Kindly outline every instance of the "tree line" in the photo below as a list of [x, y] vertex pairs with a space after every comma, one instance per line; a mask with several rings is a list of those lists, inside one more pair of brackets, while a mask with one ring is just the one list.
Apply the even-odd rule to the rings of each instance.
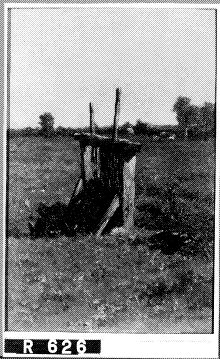
[[[166, 137], [173, 134], [180, 138], [199, 138], [206, 139], [209, 137], [214, 137], [215, 135], [216, 118], [215, 113], [215, 104], [206, 101], [201, 107], [191, 104], [191, 99], [187, 97], [179, 96], [175, 102], [172, 110], [176, 113], [177, 125], [165, 125], [161, 126], [151, 125], [138, 119], [135, 125], [133, 125], [127, 122], [119, 126], [119, 135], [125, 135], [129, 133], [132, 133], [136, 135], [143, 135], [151, 137], [154, 136], [161, 136], [162, 133]], [[51, 113], [47, 112], [39, 116], [40, 121], [39, 122], [40, 128], [35, 128], [27, 127], [23, 129], [13, 129], [9, 130], [10, 136], [42, 136], [46, 137], [61, 136], [72, 136], [77, 132], [89, 132], [89, 126], [87, 127], [72, 128], [70, 127], [66, 128], [61, 126], [54, 128], [54, 118]], [[102, 135], [108, 135], [112, 133], [112, 126], [99, 127], [96, 123], [95, 128], [96, 133]]]
[[211, 136], [215, 136], [216, 116], [216, 105], [209, 102], [205, 102], [202, 106], [197, 106], [191, 103], [191, 99], [187, 97], [179, 96], [176, 101], [173, 107], [173, 111], [176, 113], [179, 133], [184, 137], [202, 137], [206, 138]]

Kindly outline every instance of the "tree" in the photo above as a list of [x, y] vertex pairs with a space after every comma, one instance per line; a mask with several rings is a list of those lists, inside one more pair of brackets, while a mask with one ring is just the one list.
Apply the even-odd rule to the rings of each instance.
[[209, 102], [205, 102], [203, 106], [200, 109], [200, 123], [199, 123], [202, 133], [203, 131], [206, 137], [210, 134], [210, 135], [214, 135], [215, 131], [215, 105]]
[[139, 134], [147, 134], [149, 126], [148, 123], [145, 123], [143, 122], [139, 119], [133, 127], [134, 131], [134, 133], [138, 135]]
[[198, 106], [194, 105], [189, 105], [189, 107], [187, 109], [187, 115], [188, 117], [189, 125], [197, 125], [199, 120], [200, 110], [200, 108]]
[[181, 131], [184, 132], [184, 136], [187, 137], [188, 133], [188, 127], [191, 121], [192, 121], [192, 117], [195, 116], [195, 111], [194, 106], [190, 105], [191, 99], [187, 97], [179, 96], [176, 101], [173, 107], [173, 111], [176, 112], [177, 116], [177, 120]]
[[179, 96], [176, 101], [173, 107], [173, 111], [177, 113], [177, 119], [179, 126], [180, 133], [184, 134], [186, 138], [188, 135], [188, 130], [190, 130], [189, 135], [195, 138], [199, 136], [205, 138], [209, 136], [215, 136], [215, 105], [209, 102], [205, 102], [203, 106], [199, 107], [194, 105], [190, 103], [191, 100], [187, 97]]
[[53, 127], [54, 123], [54, 119], [51, 113], [47, 113], [45, 112], [44, 114], [39, 116], [40, 120], [39, 125], [40, 123], [41, 128], [40, 132], [43, 136], [48, 137], [54, 135], [54, 129]]

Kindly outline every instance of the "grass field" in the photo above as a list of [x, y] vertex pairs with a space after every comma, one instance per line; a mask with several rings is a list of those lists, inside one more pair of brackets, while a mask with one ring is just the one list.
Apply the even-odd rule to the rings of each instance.
[[[48, 206], [58, 201], [68, 204], [69, 200], [80, 172], [79, 144], [70, 137], [48, 139], [31, 137], [27, 138], [18, 137], [10, 140], [9, 153], [8, 233], [8, 320], [9, 330], [64, 330], [122, 332], [171, 333], [210, 333], [212, 326], [213, 284], [214, 197], [214, 182], [215, 154], [213, 141], [181, 141], [154, 143], [138, 137], [142, 145], [142, 150], [137, 156], [135, 230], [129, 234], [107, 235], [99, 240], [90, 235], [85, 236], [30, 239], [28, 227], [28, 217], [34, 215], [39, 202], [45, 202]], [[188, 235], [188, 241], [181, 248], [171, 255], [163, 251], [165, 243], [150, 243], [149, 238], [151, 231], [167, 229]]]

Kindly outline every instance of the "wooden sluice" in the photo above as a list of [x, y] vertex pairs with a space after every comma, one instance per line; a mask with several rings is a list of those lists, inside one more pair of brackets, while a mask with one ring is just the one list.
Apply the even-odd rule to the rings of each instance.
[[[120, 104], [120, 90], [116, 89], [115, 113], [112, 137], [111, 138], [95, 134], [92, 104], [90, 102], [90, 133], [78, 133], [74, 135], [75, 139], [79, 141], [81, 154], [81, 175], [71, 199], [70, 204], [74, 202], [80, 192], [88, 188], [92, 183], [97, 185], [97, 188], [102, 187], [104, 193], [109, 193], [109, 201], [107, 209], [104, 212], [94, 232], [95, 235], [99, 237], [117, 213], [117, 224], [124, 227], [127, 231], [133, 227], [135, 188], [135, 175], [136, 153], [141, 149], [141, 144], [130, 141], [126, 139], [118, 139], [118, 127]], [[103, 201], [103, 208], [107, 205]], [[106, 200], [104, 195], [103, 200]]]

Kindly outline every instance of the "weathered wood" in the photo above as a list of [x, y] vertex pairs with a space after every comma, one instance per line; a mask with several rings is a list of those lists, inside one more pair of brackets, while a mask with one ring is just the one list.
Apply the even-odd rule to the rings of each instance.
[[80, 140], [80, 155], [81, 161], [80, 166], [81, 164], [80, 168], [81, 166], [81, 177], [83, 181], [83, 184], [85, 184], [85, 172], [84, 159], [84, 155], [85, 147]]
[[128, 162], [126, 161], [124, 162], [123, 173], [123, 220], [125, 229], [128, 230], [133, 227], [134, 223], [134, 210], [135, 188], [135, 172], [136, 156], [133, 156]]
[[122, 154], [122, 151], [127, 152], [125, 151], [130, 151], [135, 153], [139, 152], [141, 148], [141, 144], [137, 142], [132, 142], [126, 139], [118, 139], [118, 141], [114, 143], [113, 143], [111, 138], [105, 136], [101, 136], [96, 134], [91, 136], [91, 134], [87, 133], [77, 133], [74, 135], [74, 139], [78, 140], [81, 144], [83, 147], [90, 145], [93, 147], [99, 147], [104, 149], [108, 152], [111, 151], [115, 151], [121, 154]]
[[81, 146], [81, 177], [85, 186], [87, 185], [86, 184], [89, 180], [94, 179], [100, 178], [100, 150], [98, 147], [94, 147], [90, 145], [86, 145], [88, 146]]
[[92, 146], [86, 146], [84, 150], [83, 156], [84, 166], [84, 178], [85, 182], [87, 182], [91, 179], [93, 178], [93, 168], [92, 157], [92, 153], [93, 149]]
[[83, 178], [82, 180], [81, 176], [77, 182], [72, 195], [70, 200], [68, 206], [71, 206], [75, 199], [82, 190], [83, 188]]
[[89, 189], [88, 182], [98, 185], [109, 193], [111, 198], [115, 195], [108, 209], [104, 215], [95, 234], [98, 238], [102, 233], [117, 209], [119, 208], [117, 221], [123, 223], [126, 230], [129, 230], [133, 225], [135, 186], [134, 180], [135, 176], [136, 153], [140, 151], [141, 147], [141, 143], [132, 142], [126, 139], [118, 139], [118, 128], [120, 108], [120, 101], [121, 91], [117, 87], [116, 94], [114, 120], [112, 138], [95, 134], [94, 113], [92, 103], [89, 104], [90, 116], [90, 133], [77, 133], [73, 137], [80, 142], [81, 154], [81, 176], [85, 189]]
[[99, 225], [99, 227], [96, 233], [95, 232], [96, 237], [100, 237], [105, 228], [109, 221], [112, 217], [118, 208], [120, 204], [119, 198], [116, 194], [112, 201], [108, 209], [104, 215]]
[[[128, 231], [133, 225], [134, 205], [135, 189], [135, 184], [134, 180], [135, 174], [136, 153], [140, 150], [141, 146], [139, 143], [134, 143], [125, 139], [119, 140], [114, 144], [110, 138], [101, 136], [84, 133], [82, 134], [78, 134], [77, 139], [79, 139], [83, 153], [82, 159], [83, 161], [84, 180], [85, 186], [88, 181], [92, 179], [94, 180], [99, 179], [104, 187], [108, 190], [112, 191], [112, 193], [116, 193], [119, 199], [119, 205], [122, 209], [121, 214], [124, 226]], [[108, 219], [105, 226], [106, 226], [109, 220]]]
[[118, 126], [120, 110], [120, 101], [121, 91], [119, 87], [118, 89], [117, 87], [116, 92], [115, 108], [114, 121], [113, 127], [112, 140], [113, 142], [117, 142], [118, 140]]
[[90, 101], [89, 105], [90, 117], [90, 134], [93, 135], [95, 134], [95, 130], [94, 115], [94, 111], [92, 103]]
[[93, 157], [92, 159], [93, 163], [93, 167], [94, 179], [96, 179], [100, 178], [101, 173], [100, 162], [100, 148], [96, 147], [97, 148], [93, 148]]

